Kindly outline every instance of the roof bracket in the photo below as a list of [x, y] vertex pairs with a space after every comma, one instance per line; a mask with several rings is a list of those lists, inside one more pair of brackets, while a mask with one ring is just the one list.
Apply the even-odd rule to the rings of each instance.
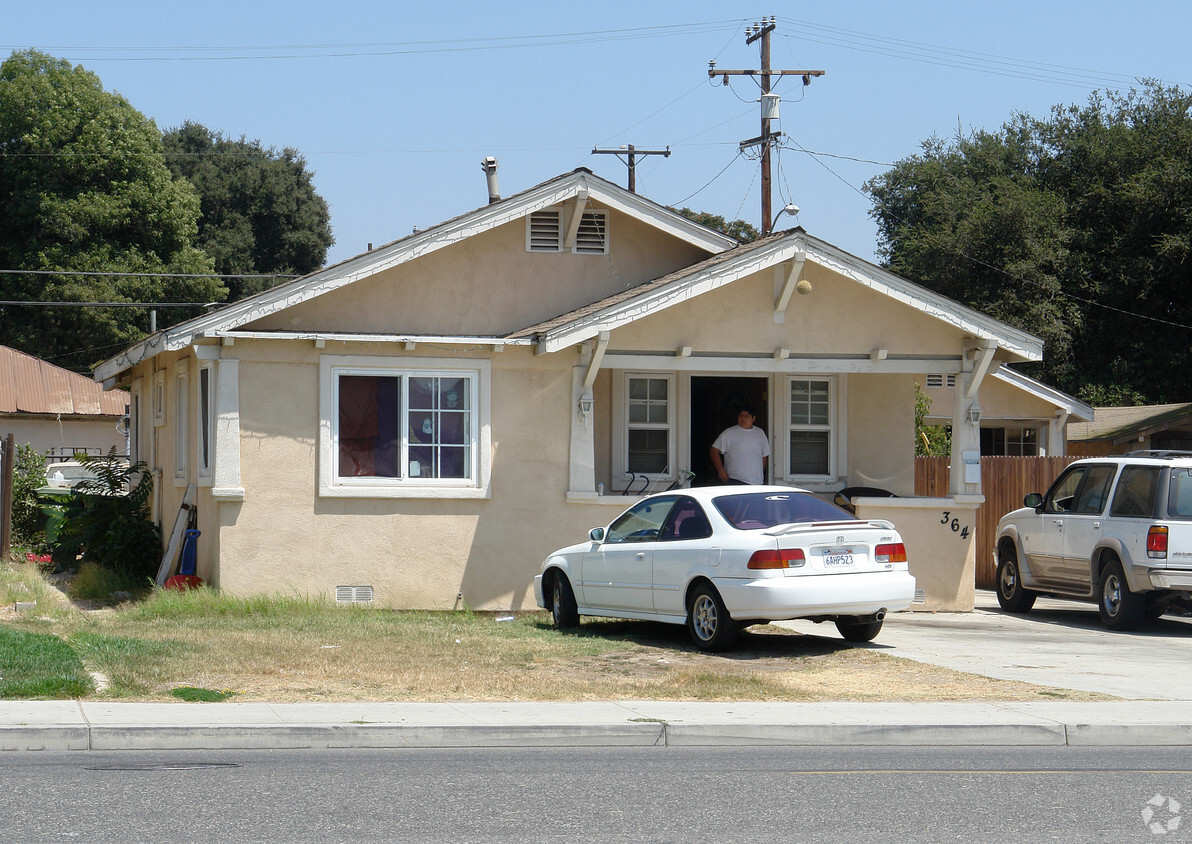
[[601, 362], [610, 340], [610, 331], [600, 331], [598, 335], [597, 342], [588, 363], [588, 367], [583, 380], [583, 390], [590, 390], [597, 376]]
[[965, 356], [974, 359], [974, 369], [965, 393], [965, 398], [972, 399], [976, 397], [984, 377], [988, 373], [998, 346], [997, 342], [990, 340], [982, 340], [966, 342]]
[[576, 239], [582, 218], [589, 196], [588, 189], [582, 186], [578, 188], [575, 207], [569, 223], [564, 243], [564, 249], [569, 250], [573, 249]]
[[805, 263], [806, 252], [796, 252], [789, 262], [775, 267], [775, 277], [777, 292], [774, 309], [774, 322], [783, 323], [785, 313], [800, 277]]

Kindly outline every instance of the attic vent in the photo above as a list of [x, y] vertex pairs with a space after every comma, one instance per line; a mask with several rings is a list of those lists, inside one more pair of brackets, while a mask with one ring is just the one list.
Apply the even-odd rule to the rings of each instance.
[[370, 586], [336, 586], [336, 601], [343, 603], [367, 603], [373, 601], [373, 588]]
[[527, 252], [560, 252], [562, 241], [562, 217], [561, 210], [556, 208], [531, 213], [527, 220]]
[[[929, 388], [941, 388], [945, 386], [945, 375], [941, 373], [931, 373], [926, 375], [926, 386]], [[946, 374], [946, 384], [947, 388], [955, 388], [956, 374]]]
[[583, 212], [577, 232], [574, 252], [578, 254], [607, 254], [608, 250], [607, 231], [607, 214], [603, 211], [590, 211]]

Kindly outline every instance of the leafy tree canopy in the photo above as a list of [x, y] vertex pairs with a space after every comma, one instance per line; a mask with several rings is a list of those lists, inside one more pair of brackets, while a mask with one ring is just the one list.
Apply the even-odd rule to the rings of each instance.
[[1141, 91], [1093, 95], [1086, 106], [1055, 106], [1046, 120], [1017, 114], [996, 132], [979, 131], [944, 142], [934, 138], [923, 143], [921, 151], [866, 185], [875, 202], [871, 213], [879, 227], [880, 255], [890, 268], [937, 291], [1041, 337], [1046, 342], [1045, 361], [1033, 374], [1087, 401], [1100, 404], [1186, 401], [1192, 394], [1192, 208], [1192, 94], [1147, 81]]
[[723, 216], [715, 215], [708, 212], [699, 212], [685, 207], [680, 209], [669, 209], [683, 216], [709, 228], [719, 231], [743, 243], [747, 243], [757, 239], [761, 234], [753, 225], [741, 218], [727, 223]]
[[[49, 271], [208, 274], [214, 270], [211, 260], [191, 243], [197, 232], [199, 198], [188, 182], [172, 177], [163, 156], [161, 136], [155, 125], [118, 94], [105, 92], [97, 75], [32, 49], [13, 53], [0, 67], [0, 268]], [[0, 342], [79, 370], [144, 336], [149, 317], [143, 310], [131, 308], [61, 308], [0, 305]], [[0, 274], [0, 299], [42, 301], [210, 301], [222, 298], [225, 290], [214, 278]], [[192, 315], [174, 310], [161, 317], [179, 319]]]
[[[194, 122], [164, 133], [164, 145], [170, 170], [194, 185], [201, 199], [202, 216], [199, 221], [197, 245], [213, 258], [220, 275], [257, 274], [301, 275], [320, 268], [333, 241], [327, 203], [316, 191], [304, 158], [295, 149], [264, 149], [258, 141], [229, 139]], [[236, 300], [274, 285], [274, 279], [228, 279], [229, 300]]]

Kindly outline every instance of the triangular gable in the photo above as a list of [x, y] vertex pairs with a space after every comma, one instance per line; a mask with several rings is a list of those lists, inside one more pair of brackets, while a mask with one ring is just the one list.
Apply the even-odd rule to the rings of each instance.
[[186, 347], [197, 338], [231, 330], [351, 284], [551, 206], [579, 198], [634, 217], [682, 241], [714, 254], [736, 246], [736, 240], [692, 221], [637, 194], [632, 193], [581, 168], [510, 197], [488, 205], [223, 308], [160, 332], [95, 368], [96, 380], [110, 380], [134, 363], [162, 352]]
[[1027, 361], [1041, 361], [1043, 346], [1041, 339], [964, 306], [809, 235], [801, 229], [792, 229], [726, 251], [692, 266], [543, 323], [515, 332], [510, 338], [535, 337], [540, 353], [553, 353], [692, 298], [789, 261], [810, 261], [951, 325], [976, 338], [994, 342], [1016, 359]]
[[1043, 383], [1007, 367], [1003, 366], [992, 372], [991, 376], [1055, 406], [1076, 420], [1091, 421], [1094, 417], [1094, 409], [1083, 402]]

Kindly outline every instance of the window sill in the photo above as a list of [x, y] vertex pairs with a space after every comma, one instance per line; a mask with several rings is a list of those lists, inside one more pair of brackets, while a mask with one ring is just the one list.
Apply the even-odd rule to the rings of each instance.
[[492, 497], [489, 488], [468, 487], [392, 486], [334, 486], [320, 486], [319, 493], [320, 498], [392, 499], [486, 499]]

